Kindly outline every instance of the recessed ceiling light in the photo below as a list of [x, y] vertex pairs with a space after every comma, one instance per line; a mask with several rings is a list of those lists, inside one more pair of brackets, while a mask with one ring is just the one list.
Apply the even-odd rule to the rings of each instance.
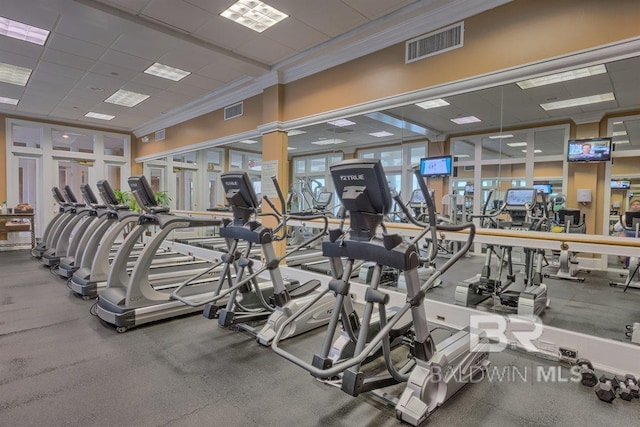
[[623, 136], [627, 135], [627, 132], [625, 131], [617, 131], [612, 133], [612, 136]]
[[433, 99], [435, 100], [430, 100], [417, 103], [415, 105], [421, 108], [426, 109], [436, 108], [438, 107], [450, 105], [448, 102], [443, 99]]
[[449, 120], [457, 124], [466, 124], [480, 122], [482, 121], [478, 118], [474, 116], [466, 116], [468, 117], [464, 117], [452, 119]]
[[515, 136], [512, 134], [502, 134], [498, 135], [495, 135], [489, 136], [489, 139], [499, 139], [512, 138]]
[[17, 105], [19, 101], [18, 99], [9, 98], [5, 97], [0, 97], [0, 103], [3, 103], [13, 105]]
[[145, 70], [144, 73], [152, 75], [174, 81], [178, 81], [191, 74], [191, 72], [182, 70], [181, 69], [158, 63], [154, 63], [154, 64]]
[[628, 138], [627, 140], [613, 141], [613, 144], [628, 144], [629, 142]]
[[43, 29], [6, 18], [0, 16], [0, 34], [12, 38], [25, 41], [39, 45], [44, 45], [50, 32]]
[[104, 102], [111, 103], [128, 107], [132, 107], [136, 105], [150, 97], [147, 95], [121, 89], [119, 90], [104, 101]]
[[65, 133], [65, 134], [62, 135], [62, 138], [65, 139], [69, 139], [69, 135]]
[[454, 157], [461, 158], [466, 158], [470, 157], [469, 155], [465, 154], [454, 154]]
[[293, 130], [287, 131], [288, 136], [294, 136], [307, 133], [308, 132], [301, 130], [295, 129]]
[[618, 122], [613, 122], [613, 125], [619, 125], [623, 124], [623, 121], [616, 121]]
[[369, 135], [380, 138], [381, 137], [393, 136], [394, 134], [389, 132], [383, 131], [378, 131], [380, 132], [369, 133]]
[[295, 147], [287, 147], [288, 151], [292, 151], [298, 149]]
[[558, 101], [542, 104], [539, 105], [546, 111], [558, 109], [592, 104], [595, 103], [605, 102], [615, 100], [614, 94], [610, 92], [610, 93], [599, 94], [590, 96]]
[[90, 118], [94, 118], [104, 120], [112, 120], [116, 116], [104, 114], [92, 112], [89, 112], [84, 116]]
[[339, 120], [335, 120], [327, 122], [329, 124], [340, 127], [344, 127], [349, 126], [357, 124], [356, 123], [347, 119], [337, 119]]
[[328, 139], [311, 142], [311, 144], [318, 145], [327, 145], [340, 144], [346, 142], [345, 140], [334, 138], [336, 139]]
[[606, 68], [603, 64], [568, 71], [535, 78], [522, 81], [515, 83], [522, 89], [527, 89], [575, 79], [602, 74], [607, 72]]
[[0, 82], [3, 82], [20, 86], [26, 86], [27, 83], [32, 71], [31, 69], [17, 66], [0, 62]]
[[[540, 153], [543, 151], [539, 149], [534, 149], [534, 151], [532, 152], [536, 153]], [[520, 150], [524, 153], [528, 152], [527, 151], [525, 148], [524, 150]]]
[[260, 1], [254, 0], [239, 0], [224, 11], [220, 15], [260, 33], [279, 22], [288, 17], [288, 15]]
[[506, 144], [510, 147], [517, 147], [526, 146], [527, 144], [527, 142], [516, 142], [512, 143], [508, 143]]
[[238, 142], [249, 145], [256, 144], [258, 143], [258, 141], [247, 139], [246, 140], [242, 140]]

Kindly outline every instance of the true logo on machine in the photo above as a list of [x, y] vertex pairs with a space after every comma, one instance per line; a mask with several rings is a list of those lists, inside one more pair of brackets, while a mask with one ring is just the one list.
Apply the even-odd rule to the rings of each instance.
[[341, 181], [364, 181], [364, 174], [361, 174], [357, 175], [344, 175], [340, 176]]

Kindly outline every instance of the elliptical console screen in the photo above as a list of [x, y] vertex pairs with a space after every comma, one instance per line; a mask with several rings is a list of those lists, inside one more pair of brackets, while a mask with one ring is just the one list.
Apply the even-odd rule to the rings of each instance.
[[526, 205], [533, 206], [536, 200], [536, 189], [509, 189], [506, 191], [505, 202], [509, 207], [525, 207]]

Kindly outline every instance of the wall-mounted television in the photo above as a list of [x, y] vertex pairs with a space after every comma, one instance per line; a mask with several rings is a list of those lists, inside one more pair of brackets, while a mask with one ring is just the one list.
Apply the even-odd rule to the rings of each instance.
[[612, 138], [608, 137], [604, 137], [602, 138], [594, 138], [570, 140], [568, 142], [567, 161], [572, 162], [610, 161], [611, 157]]
[[451, 154], [446, 156], [440, 156], [436, 157], [422, 158], [420, 162], [420, 169], [421, 175], [425, 177], [429, 177], [450, 176], [452, 173], [452, 158]]
[[539, 192], [541, 192], [545, 194], [550, 194], [552, 191], [552, 185], [550, 184], [533, 184], [533, 188], [534, 188]]
[[628, 180], [612, 180], [611, 183], [610, 188], [613, 189], [630, 189], [630, 181]]

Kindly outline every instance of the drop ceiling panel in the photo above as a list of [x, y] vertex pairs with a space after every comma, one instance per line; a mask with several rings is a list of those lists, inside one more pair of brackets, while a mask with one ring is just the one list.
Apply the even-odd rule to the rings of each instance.
[[2, 0], [2, 6], [0, 15], [13, 20], [42, 28], [50, 31], [54, 26], [59, 17], [57, 5], [60, 2], [52, 0], [30, 0], [28, 6], [30, 7], [25, 7], [25, 0]]
[[211, 92], [219, 88], [224, 85], [224, 82], [197, 75], [192, 74], [179, 81], [187, 85], [193, 86], [204, 90], [202, 94], [203, 96], [207, 92]]
[[37, 58], [32, 58], [23, 56], [19, 54], [5, 51], [0, 51], [0, 62], [27, 68], [32, 69], [36, 68], [37, 62]]
[[151, 0], [144, 8], [141, 12], [144, 16], [148, 16], [156, 20], [170, 25], [175, 28], [179, 28], [190, 33], [194, 31], [200, 26], [206, 22], [210, 14], [204, 10], [191, 4], [181, 0]]
[[130, 80], [134, 78], [140, 74], [140, 72], [125, 68], [115, 65], [103, 62], [96, 62], [94, 66], [89, 70], [92, 73], [106, 76], [119, 79], [126, 81]]
[[112, 49], [108, 49], [100, 58], [101, 62], [113, 65], [138, 72], [142, 72], [154, 63], [155, 61], [146, 59], [116, 50]]
[[185, 104], [193, 100], [195, 98], [191, 95], [185, 94], [180, 92], [176, 92], [171, 90], [167, 90], [158, 93], [154, 95], [154, 101], [157, 100], [161, 102], [172, 103], [179, 103], [180, 105]]
[[53, 63], [81, 70], [87, 71], [92, 68], [94, 64], [94, 60], [64, 52], [48, 48], [47, 48], [43, 54], [42, 59]]
[[207, 91], [201, 88], [184, 83], [184, 82], [180, 81], [171, 86], [171, 91], [179, 93], [188, 96], [193, 97], [190, 99], [196, 99], [201, 97], [205, 95]]
[[[70, 67], [45, 61], [39, 61], [39, 62], [35, 70], [39, 73], [44, 73], [42, 74], [58, 77], [62, 80], [71, 80], [76, 81], [80, 79], [85, 75], [85, 71]], [[52, 80], [48, 83], [56, 86], [57, 82]]]
[[251, 76], [255, 77], [261, 75], [264, 71], [256, 67], [234, 60], [228, 60], [224, 61], [220, 61], [214, 62], [204, 67], [198, 71], [198, 75], [223, 81], [228, 83], [236, 81], [245, 76]]
[[[241, 45], [259, 37], [258, 33], [250, 29], [220, 16], [210, 17], [206, 22], [193, 32], [194, 36], [218, 46], [229, 50], [233, 50]], [[267, 36], [269, 30], [267, 30]]]
[[416, 0], [401, 0], [391, 3], [385, 0], [343, 0], [344, 3], [357, 11], [364, 16], [371, 20], [381, 17], [397, 10], [412, 3], [416, 3]]
[[103, 19], [93, 20], [87, 20], [74, 14], [62, 15], [55, 28], [55, 32], [79, 40], [83, 40], [86, 42], [106, 47], [112, 45], [123, 32], [123, 30], [132, 31], [134, 27], [117, 18], [111, 17], [106, 14], [101, 15]]
[[178, 50], [173, 50], [158, 58], [157, 62], [191, 72], [195, 73], [200, 69], [208, 65], [217, 61], [224, 61], [228, 59], [225, 56], [197, 46], [186, 46]]
[[179, 47], [176, 40], [170, 41], [167, 36], [163, 36], [156, 32], [151, 33], [151, 30], [144, 30], [134, 34], [123, 34], [113, 43], [112, 48], [125, 53], [154, 62], [163, 55], [164, 55], [172, 49]]
[[311, 1], [283, 0], [274, 0], [269, 3], [275, 7], [292, 16], [322, 33], [331, 37], [335, 37], [354, 28], [367, 22], [367, 18], [340, 0]]
[[0, 96], [7, 97], [15, 99], [19, 99], [24, 92], [25, 88], [21, 86], [0, 82]]
[[49, 41], [47, 43], [47, 47], [50, 48], [80, 56], [97, 60], [106, 51], [106, 47], [90, 43], [60, 34], [52, 34]]
[[328, 37], [324, 34], [294, 18], [289, 17], [279, 24], [271, 28], [264, 33], [266, 37], [292, 49], [299, 50], [304, 50], [328, 40]]
[[141, 11], [149, 2], [151, 0], [96, 0], [102, 3], [106, 4], [110, 6], [125, 10], [126, 11], [137, 13]]
[[162, 78], [148, 74], [142, 73], [138, 73], [136, 77], [132, 78], [130, 81], [134, 83], [153, 87], [158, 89], [165, 90], [171, 86], [176, 82], [166, 79]]
[[105, 99], [122, 87], [122, 85], [127, 81], [114, 77], [112, 77], [94, 73], [87, 73], [78, 82], [76, 88], [91, 90], [95, 92], [102, 93]]
[[[0, 37], [0, 56], [2, 51], [36, 59], [41, 56], [44, 49], [42, 46], [8, 37]], [[0, 15], [2, 13], [0, 10]]]
[[122, 89], [152, 96], [162, 91], [162, 89], [151, 87], [153, 86], [145, 85], [140, 83], [136, 83], [131, 81], [122, 86]]
[[268, 64], [273, 64], [287, 57], [296, 53], [294, 50], [277, 42], [264, 38], [260, 38], [248, 43], [242, 45], [235, 49], [238, 53]]

